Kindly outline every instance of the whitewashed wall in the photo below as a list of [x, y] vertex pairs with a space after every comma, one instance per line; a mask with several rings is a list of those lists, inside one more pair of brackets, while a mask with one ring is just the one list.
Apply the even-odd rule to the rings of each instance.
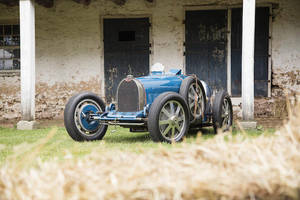
[[[152, 50], [151, 63], [161, 62], [168, 68], [184, 68], [183, 44], [184, 32], [184, 6], [191, 5], [203, 6], [212, 5], [226, 5], [242, 3], [238, 0], [228, 1], [222, 0], [218, 1], [208, 0], [155, 0], [153, 4], [142, 0], [130, 0], [123, 6], [117, 5], [109, 0], [95, 0], [88, 6], [77, 4], [70, 0], [55, 1], [55, 6], [49, 9], [36, 5], [36, 85], [37, 89], [36, 98], [36, 112], [37, 118], [46, 118], [61, 117], [66, 100], [77, 91], [90, 90], [102, 96], [104, 87], [103, 66], [103, 49], [101, 23], [101, 16], [117, 16], [122, 17], [135, 16], [151, 16], [152, 25], [151, 30]], [[275, 86], [272, 92], [273, 96], [280, 96], [283, 88], [287, 88], [294, 92], [299, 91], [300, 77], [300, 0], [276, 0], [272, 3], [279, 3], [279, 8], [274, 11], [275, 16], [273, 24], [272, 41], [273, 82]], [[0, 74], [0, 120], [7, 119], [13, 119], [19, 117], [20, 98], [19, 89], [20, 79], [18, 75], [10, 75]], [[18, 7], [10, 8], [0, 4], [0, 21], [18, 20]]]
[[[280, 3], [279, 9], [275, 10], [274, 13], [275, 18], [273, 23], [272, 44], [273, 78], [273, 85], [279, 86], [289, 90], [293, 92], [300, 92], [300, 0], [285, 0]], [[276, 95], [276, 90], [275, 88], [272, 95]]]

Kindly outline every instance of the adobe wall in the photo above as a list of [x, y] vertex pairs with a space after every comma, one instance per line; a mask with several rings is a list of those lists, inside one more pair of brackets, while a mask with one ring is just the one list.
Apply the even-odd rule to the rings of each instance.
[[[103, 49], [101, 23], [101, 16], [113, 16], [126, 17], [134, 15], [139, 16], [151, 16], [152, 25], [151, 30], [152, 49], [151, 63], [160, 62], [169, 68], [184, 68], [183, 44], [184, 30], [184, 5], [194, 5], [198, 6], [240, 4], [239, 0], [229, 1], [221, 0], [217, 1], [209, 0], [186, 0], [182, 1], [166, 0], [155, 0], [153, 4], [142, 0], [128, 0], [125, 5], [120, 6], [109, 0], [94, 0], [88, 7], [69, 0], [55, 1], [55, 6], [49, 9], [36, 5], [36, 118], [61, 118], [66, 100], [72, 95], [80, 91], [89, 90], [103, 96], [104, 92], [103, 59]], [[261, 116], [278, 115], [274, 109], [282, 104], [282, 95], [284, 87], [292, 93], [300, 91], [300, 11], [300, 0], [271, 1], [279, 4], [278, 9], [274, 10], [274, 17], [272, 37], [272, 98], [256, 99], [256, 114]], [[0, 120], [15, 119], [20, 117], [20, 77], [18, 73], [8, 74], [0, 73]], [[18, 20], [18, 7], [10, 8], [0, 4], [0, 21]], [[262, 3], [267, 1], [258, 1]]]

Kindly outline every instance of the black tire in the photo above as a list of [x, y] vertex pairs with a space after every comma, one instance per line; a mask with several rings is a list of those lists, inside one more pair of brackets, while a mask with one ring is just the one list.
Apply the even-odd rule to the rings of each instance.
[[[184, 136], [188, 131], [189, 127], [189, 116], [190, 116], [188, 107], [185, 101], [182, 96], [177, 93], [173, 92], [167, 92], [158, 96], [154, 101], [151, 106], [148, 119], [148, 128], [151, 137], [154, 142], [165, 142], [169, 143], [173, 142], [178, 142], [182, 140]], [[165, 112], [161, 110], [168, 108], [169, 104], [170, 111], [167, 119], [163, 119], [163, 117], [166, 117]], [[169, 121], [168, 124], [160, 125], [158, 124], [165, 121]], [[162, 130], [166, 131], [166, 135], [163, 135]], [[175, 111], [175, 106], [177, 106]], [[169, 126], [171, 127], [169, 130]], [[176, 134], [174, 133], [179, 132]]]
[[[217, 133], [217, 130], [220, 129], [224, 132], [229, 130], [232, 125], [233, 120], [233, 116], [232, 103], [230, 97], [227, 92], [226, 93], [223, 89], [216, 94], [213, 105], [213, 122], [214, 132]], [[225, 104], [226, 101], [228, 103], [228, 107], [227, 109], [222, 109]], [[227, 110], [228, 113], [226, 115], [226, 110]], [[227, 121], [224, 120], [227, 119]]]
[[[84, 129], [75, 118], [76, 118], [76, 108], [77, 110], [79, 105], [80, 106], [82, 102], [91, 102], [96, 105], [95, 106], [99, 107], [99, 111], [101, 108], [101, 111], [105, 111], [105, 104], [102, 99], [95, 94], [90, 92], [82, 92], [78, 94], [77, 94], [70, 98], [66, 105], [64, 112], [64, 123], [67, 131], [71, 138], [76, 141], [86, 141], [101, 140], [104, 136], [107, 130], [107, 125], [103, 125], [99, 124], [100, 125], [96, 126], [95, 130], [91, 131], [91, 134], [87, 134], [90, 132], [84, 130]], [[96, 121], [92, 121], [90, 122], [96, 123]]]
[[[196, 81], [195, 77], [189, 76], [183, 80], [180, 89], [180, 95], [182, 95], [186, 102], [188, 106], [190, 113], [190, 123], [192, 124], [201, 123], [203, 118], [206, 107], [206, 98], [205, 91], [202, 84], [201, 84], [200, 80], [197, 79], [197, 83], [202, 93], [203, 98], [201, 100], [201, 105], [203, 105], [203, 108], [200, 109], [198, 114], [195, 115], [195, 107], [190, 106], [191, 102], [191, 99], [189, 99], [189, 93], [191, 92], [190, 89], [191, 85], [196, 83]], [[199, 113], [202, 112], [202, 114]]]

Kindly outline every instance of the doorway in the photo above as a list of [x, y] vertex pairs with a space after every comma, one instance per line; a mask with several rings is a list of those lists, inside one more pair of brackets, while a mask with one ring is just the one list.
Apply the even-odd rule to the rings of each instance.
[[199, 11], [186, 11], [186, 18], [185, 41], [186, 70], [187, 74], [196, 74], [198, 78], [205, 81], [214, 90], [227, 89], [227, 67], [226, 63], [227, 59], [227, 52], [226, 48], [227, 44], [227, 10], [203, 10]]
[[105, 94], [107, 103], [112, 102], [116, 95], [118, 85], [122, 79], [123, 79], [128, 75], [132, 75], [135, 77], [146, 75], [149, 73], [149, 57], [150, 51], [149, 46], [149, 18], [125, 18], [120, 19], [104, 19], [103, 25], [104, 31], [104, 64], [105, 86]]

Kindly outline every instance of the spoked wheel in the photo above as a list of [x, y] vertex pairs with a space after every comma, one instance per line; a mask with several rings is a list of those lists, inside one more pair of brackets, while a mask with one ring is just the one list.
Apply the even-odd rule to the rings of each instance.
[[148, 126], [149, 131], [152, 139], [157, 142], [172, 142], [172, 141], [176, 142], [181, 141], [184, 136], [188, 130], [189, 122], [189, 113], [188, 108], [186, 103], [182, 97], [176, 93], [170, 92], [163, 94], [156, 98], [151, 107], [149, 115]]
[[161, 110], [159, 117], [159, 128], [162, 135], [169, 140], [173, 140], [172, 139], [176, 140], [180, 135], [181, 134], [184, 127], [185, 115], [183, 108], [179, 102], [174, 100], [171, 100], [166, 102]]
[[102, 139], [106, 132], [107, 126], [99, 123], [99, 121], [90, 119], [90, 114], [97, 114], [103, 112], [105, 108], [104, 102], [96, 95], [92, 93], [88, 92], [83, 92], [72, 97], [68, 102], [65, 109], [64, 114], [64, 122], [68, 133], [74, 140], [78, 141], [82, 141], [86, 140], [87, 141], [98, 140]]
[[197, 119], [201, 117], [204, 112], [204, 108], [205, 106], [203, 93], [201, 88], [199, 87], [201, 86], [197, 86], [196, 83], [192, 83], [189, 88], [188, 99], [188, 103], [191, 113], [192, 114], [194, 119]]
[[228, 93], [222, 90], [223, 91], [218, 92], [216, 95], [213, 106], [213, 121], [214, 129], [215, 133], [217, 133], [217, 129], [221, 129], [223, 131], [228, 131], [232, 125], [233, 118], [232, 103]]
[[205, 93], [202, 85], [200, 81], [195, 79], [195, 78], [190, 76], [185, 79], [182, 83], [180, 90], [180, 94], [184, 97], [188, 105], [190, 111], [190, 115], [191, 123], [198, 121], [202, 122], [201, 121], [203, 117], [205, 110], [206, 102], [205, 97]]
[[226, 130], [227, 129], [231, 126], [232, 122], [230, 115], [231, 115], [231, 111], [228, 99], [225, 98], [222, 105], [222, 114], [221, 116], [223, 121], [222, 124], [222, 128], [223, 126]]

